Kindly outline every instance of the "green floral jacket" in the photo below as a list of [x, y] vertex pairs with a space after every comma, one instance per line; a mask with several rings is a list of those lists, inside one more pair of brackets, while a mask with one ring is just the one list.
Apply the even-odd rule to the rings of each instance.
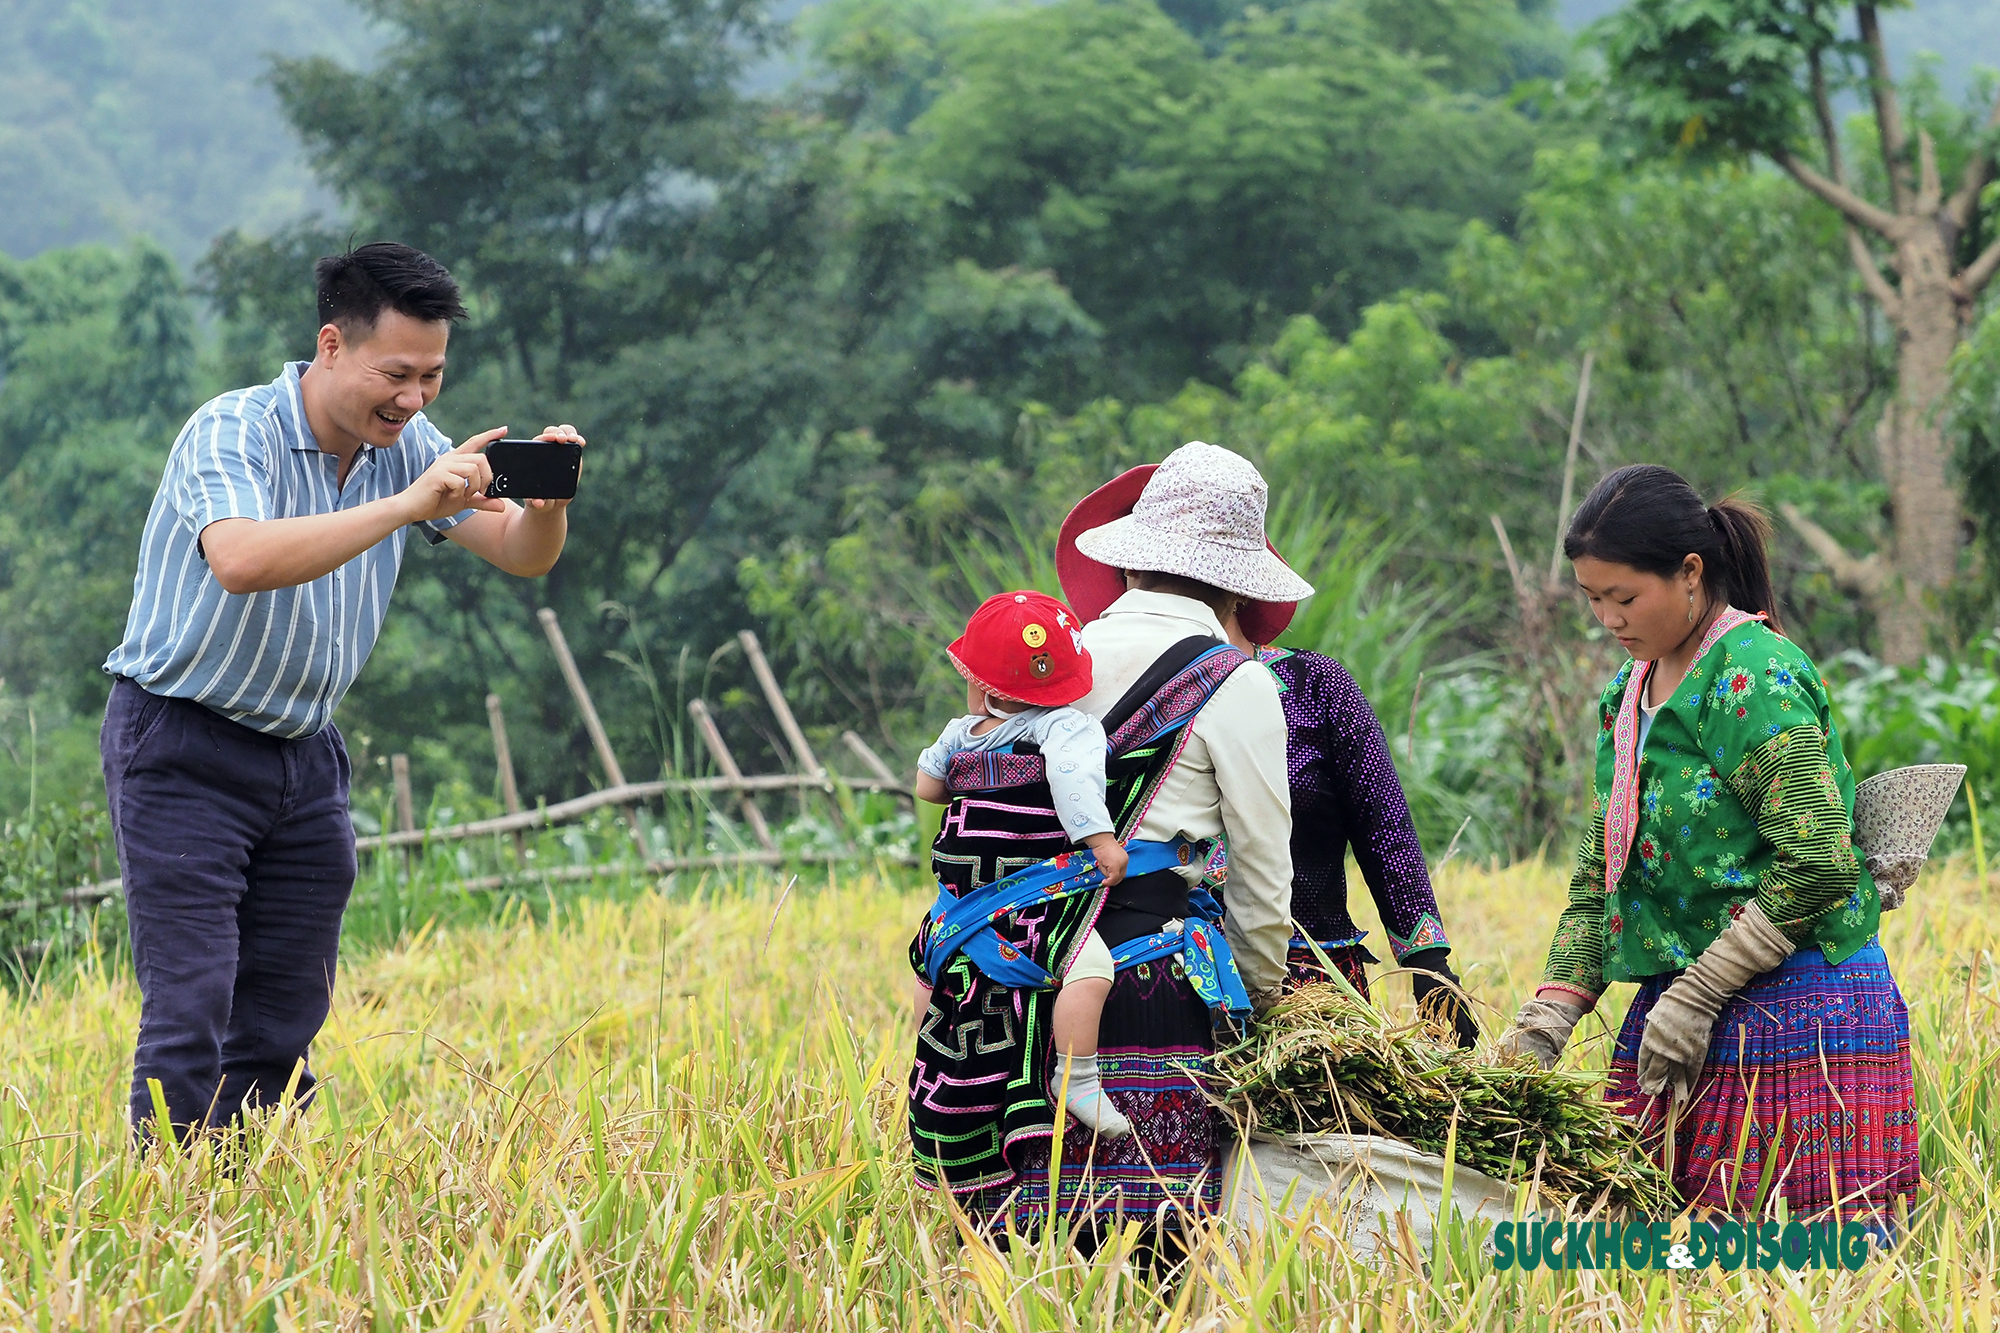
[[1753, 898], [1776, 926], [1801, 947], [1816, 944], [1837, 964], [1875, 937], [1881, 909], [1877, 891], [1852, 850], [1853, 776], [1842, 750], [1826, 690], [1812, 662], [1797, 646], [1760, 622], [1732, 611], [1712, 631], [1682, 684], [1662, 707], [1639, 745], [1637, 695], [1626, 698], [1637, 663], [1626, 663], [1601, 697], [1593, 820], [1584, 837], [1548, 958], [1544, 984], [1593, 1002], [1609, 982], [1639, 979], [1687, 967]]

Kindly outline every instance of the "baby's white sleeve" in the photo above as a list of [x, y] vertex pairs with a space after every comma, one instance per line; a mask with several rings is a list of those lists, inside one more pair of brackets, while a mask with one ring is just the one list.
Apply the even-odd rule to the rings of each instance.
[[979, 719], [969, 714], [955, 718], [944, 727], [937, 740], [920, 754], [917, 765], [920, 771], [941, 781], [946, 779], [950, 757], [968, 746], [969, 730]]
[[1097, 833], [1116, 832], [1107, 807], [1106, 736], [1101, 724], [1094, 718], [1070, 707], [1052, 712], [1040, 742], [1055, 806], [1066, 835], [1075, 843]]

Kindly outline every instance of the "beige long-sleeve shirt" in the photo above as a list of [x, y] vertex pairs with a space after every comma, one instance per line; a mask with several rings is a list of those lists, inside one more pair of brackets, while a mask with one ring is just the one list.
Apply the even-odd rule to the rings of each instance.
[[[1229, 852], [1226, 933], [1247, 990], [1260, 1010], [1276, 999], [1285, 976], [1287, 947], [1291, 936], [1291, 818], [1286, 725], [1275, 676], [1255, 662], [1234, 671], [1196, 716], [1179, 759], [1163, 781], [1135, 836], [1164, 842], [1178, 835], [1197, 840], [1226, 835]], [[1225, 638], [1220, 624], [1207, 605], [1184, 596], [1130, 590], [1081, 632], [1093, 664], [1093, 690], [1074, 706], [1100, 719], [1168, 647], [1196, 633]], [[1183, 871], [1191, 883], [1200, 878], [1200, 865]]]

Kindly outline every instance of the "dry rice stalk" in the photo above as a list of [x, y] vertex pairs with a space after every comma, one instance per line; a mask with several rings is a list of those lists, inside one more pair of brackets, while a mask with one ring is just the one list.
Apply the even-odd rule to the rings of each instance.
[[1267, 1131], [1289, 1134], [1372, 1132], [1441, 1155], [1453, 1119], [1457, 1121], [1457, 1161], [1501, 1180], [1521, 1180], [1543, 1152], [1541, 1184], [1552, 1193], [1638, 1208], [1669, 1210], [1672, 1196], [1667, 1178], [1645, 1153], [1633, 1129], [1602, 1100], [1599, 1077], [1575, 1071], [1542, 1070], [1532, 1060], [1488, 1063], [1437, 1041], [1423, 1022], [1399, 1026], [1347, 987], [1303, 985], [1270, 1011], [1246, 1041], [1217, 1053], [1209, 1078], [1210, 1090], [1225, 1106]]

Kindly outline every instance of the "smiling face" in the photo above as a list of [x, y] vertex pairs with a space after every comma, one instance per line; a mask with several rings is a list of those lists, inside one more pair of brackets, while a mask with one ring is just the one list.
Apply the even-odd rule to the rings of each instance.
[[408, 420], [435, 399], [441, 387], [450, 330], [450, 321], [421, 321], [390, 308], [382, 311], [372, 329], [328, 323], [321, 328], [313, 373], [322, 377], [322, 401], [333, 426], [344, 435], [375, 448], [394, 446]]
[[[1664, 576], [1586, 556], [1573, 561], [1576, 579], [1597, 619], [1636, 660], [1654, 661], [1677, 648], [1704, 619], [1708, 600], [1701, 584], [1703, 559], [1691, 553], [1677, 572]], [[1694, 617], [1689, 616], [1691, 594]]]

